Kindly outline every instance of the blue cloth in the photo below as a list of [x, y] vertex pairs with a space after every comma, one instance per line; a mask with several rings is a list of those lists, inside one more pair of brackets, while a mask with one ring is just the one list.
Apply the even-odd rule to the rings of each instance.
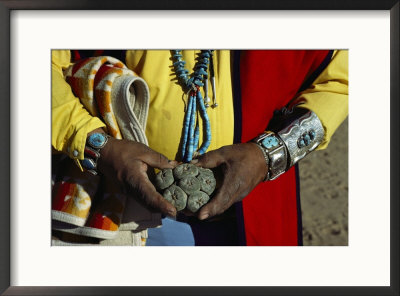
[[146, 246], [195, 246], [194, 236], [189, 224], [181, 222], [168, 218], [164, 218], [162, 221], [162, 227], [158, 228], [152, 228], [148, 229], [148, 238], [146, 242]]
[[235, 217], [227, 217], [224, 219], [217, 221], [201, 221], [194, 217], [187, 217], [183, 215], [178, 215], [177, 221], [170, 218], [166, 218], [162, 219], [162, 227], [148, 229], [148, 238], [146, 244], [148, 246], [230, 246], [242, 245], [239, 236], [237, 222]]

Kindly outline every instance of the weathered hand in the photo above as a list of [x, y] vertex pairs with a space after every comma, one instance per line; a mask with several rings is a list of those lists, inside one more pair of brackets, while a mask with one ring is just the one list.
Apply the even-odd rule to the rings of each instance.
[[115, 178], [125, 187], [127, 194], [138, 196], [148, 205], [155, 209], [160, 211], [165, 214], [171, 216], [176, 216], [176, 211], [175, 207], [163, 198], [156, 190], [149, 178], [148, 174], [148, 170], [152, 168], [157, 168], [162, 169], [175, 167], [177, 163], [174, 161], [170, 161], [163, 155], [151, 149], [145, 145], [140, 143], [127, 140], [119, 140], [110, 138], [104, 148], [100, 150], [101, 155], [98, 162], [98, 170], [110, 178]]
[[206, 219], [221, 214], [225, 211], [233, 204], [241, 200], [250, 193], [254, 187], [264, 180], [268, 170], [262, 151], [257, 147], [255, 143], [244, 143], [221, 147], [217, 150], [211, 151], [201, 156], [192, 162], [199, 166], [209, 168], [217, 168], [221, 170], [222, 174], [222, 184], [210, 202], [202, 207], [198, 215], [200, 220]]

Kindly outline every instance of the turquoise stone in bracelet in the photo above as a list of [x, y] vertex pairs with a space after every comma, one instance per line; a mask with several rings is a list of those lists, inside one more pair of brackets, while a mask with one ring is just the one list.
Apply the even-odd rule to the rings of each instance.
[[305, 147], [309, 145], [314, 141], [316, 134], [314, 130], [312, 129], [305, 133], [299, 137], [298, 142], [297, 144], [299, 148], [301, 148]]
[[100, 149], [104, 147], [108, 141], [108, 140], [110, 136], [106, 134], [100, 133], [93, 133], [87, 137], [86, 142], [87, 145], [85, 146], [84, 153], [85, 157], [84, 158], [81, 162], [83, 168], [84, 168], [89, 172], [96, 176], [97, 172], [96, 173], [97, 166], [97, 161], [100, 157]]
[[270, 149], [277, 146], [279, 143], [278, 139], [274, 136], [269, 136], [267, 137], [261, 142], [264, 147], [268, 149]]
[[88, 158], [84, 158], [81, 162], [83, 168], [85, 168], [87, 170], [93, 170], [95, 171], [97, 167], [97, 166], [96, 162], [92, 159]]
[[[200, 56], [194, 68], [194, 72], [189, 76], [189, 71], [184, 67], [186, 63], [182, 57], [181, 50], [172, 50], [173, 65], [178, 81], [185, 93], [189, 93], [188, 103], [186, 108], [182, 133], [182, 145], [180, 154], [184, 162], [190, 162], [194, 155], [200, 155], [206, 152], [211, 142], [211, 131], [209, 118], [206, 109], [203, 98], [201, 94], [200, 87], [205, 87], [208, 76], [208, 66], [212, 57], [213, 51], [211, 50], [202, 50]], [[198, 150], [199, 140], [199, 128], [198, 119], [196, 121], [197, 113], [199, 113], [203, 121], [204, 129], [203, 136], [204, 138], [201, 146]]]
[[96, 149], [99, 149], [104, 147], [107, 142], [108, 139], [105, 134], [101, 133], [92, 133], [87, 139], [87, 143], [92, 147]]
[[303, 137], [304, 141], [307, 146], [309, 145], [311, 140], [310, 141], [310, 136], [307, 134], [306, 133]]
[[312, 128], [309, 132], [310, 139], [313, 141], [315, 138], [316, 134], [314, 130]]

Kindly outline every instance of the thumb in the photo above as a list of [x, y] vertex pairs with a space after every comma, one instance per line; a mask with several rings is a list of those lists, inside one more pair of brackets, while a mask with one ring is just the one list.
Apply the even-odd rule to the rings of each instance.
[[175, 167], [178, 163], [176, 161], [172, 160], [168, 160], [168, 158], [162, 154], [155, 151], [149, 148], [148, 148], [146, 152], [144, 154], [141, 160], [150, 166], [154, 168], [163, 169], [171, 169]]
[[219, 148], [218, 150], [214, 150], [206, 153], [202, 155], [196, 159], [194, 159], [191, 163], [201, 167], [208, 168], [214, 168], [218, 166], [224, 162], [224, 159], [223, 154]]

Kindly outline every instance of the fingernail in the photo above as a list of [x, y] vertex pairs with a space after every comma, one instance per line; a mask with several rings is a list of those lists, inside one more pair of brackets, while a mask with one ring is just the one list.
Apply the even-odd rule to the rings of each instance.
[[177, 161], [173, 160], [168, 160], [168, 163], [174, 166], [175, 166], [179, 163]]
[[210, 216], [209, 215], [208, 213], [204, 213], [200, 215], [199, 219], [202, 220], [206, 219]]
[[199, 163], [198, 162], [199, 160], [198, 159], [194, 159], [190, 162], [193, 164]]

